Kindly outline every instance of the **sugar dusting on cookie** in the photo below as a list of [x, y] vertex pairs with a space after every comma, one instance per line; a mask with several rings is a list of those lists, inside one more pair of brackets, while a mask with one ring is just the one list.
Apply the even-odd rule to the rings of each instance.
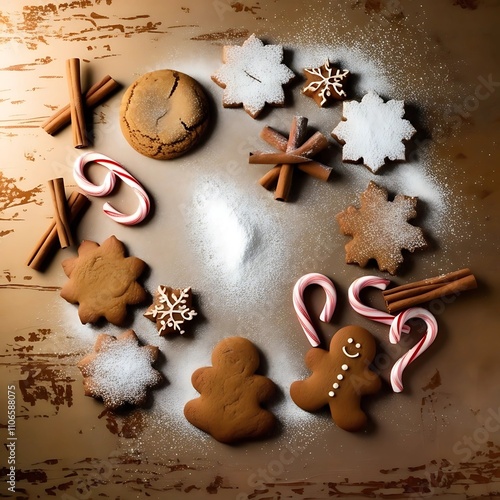
[[158, 384], [163, 379], [160, 373], [151, 366], [156, 361], [157, 349], [150, 346], [141, 346], [138, 341], [133, 331], [130, 330], [116, 337], [101, 334], [96, 342], [95, 351], [81, 360], [78, 365], [84, 376], [85, 385], [88, 395], [101, 398], [106, 406], [110, 408], [117, 408], [127, 403], [139, 406], [145, 402], [148, 388]]
[[283, 48], [278, 45], [266, 45], [253, 34], [240, 46], [224, 46], [223, 60], [224, 64], [212, 77], [215, 82], [224, 89], [223, 96], [223, 106], [232, 107], [243, 105], [244, 109], [254, 118], [260, 113], [266, 104], [283, 105], [285, 97], [282, 85], [286, 84], [294, 77], [294, 73], [283, 63]]
[[343, 143], [342, 156], [344, 161], [356, 161], [362, 159], [364, 164], [375, 174], [385, 163], [385, 159], [394, 160], [406, 160], [404, 141], [409, 141], [416, 131], [409, 121], [403, 118], [404, 114], [404, 102], [400, 100], [391, 100], [385, 103], [375, 92], [371, 91], [364, 95], [360, 102], [356, 101], [344, 102], [343, 107], [343, 120], [332, 130], [332, 135]]

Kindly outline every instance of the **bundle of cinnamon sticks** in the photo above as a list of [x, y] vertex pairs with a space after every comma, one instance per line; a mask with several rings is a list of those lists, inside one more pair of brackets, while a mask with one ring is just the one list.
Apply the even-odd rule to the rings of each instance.
[[119, 84], [108, 75], [91, 87], [84, 96], [82, 95], [80, 73], [80, 60], [77, 58], [72, 58], [66, 61], [66, 69], [69, 93], [70, 99], [70, 103], [57, 111], [42, 124], [42, 128], [51, 135], [55, 134], [71, 122], [73, 134], [73, 143], [76, 148], [81, 148], [88, 145], [88, 141], [85, 122], [85, 111], [99, 104], [119, 87]]
[[469, 269], [465, 268], [457, 271], [392, 288], [382, 292], [388, 312], [392, 313], [453, 294], [458, 295], [460, 292], [477, 288], [477, 283], [475, 277]]
[[49, 181], [49, 189], [51, 193], [54, 206], [54, 220], [43, 234], [32, 251], [27, 260], [26, 265], [35, 270], [41, 270], [46, 264], [50, 256], [54, 253], [58, 246], [65, 248], [71, 245], [72, 241], [71, 230], [71, 224], [74, 224], [89, 204], [88, 198], [81, 193], [76, 191], [71, 193], [68, 199], [66, 199], [63, 178], [58, 178]]
[[259, 151], [250, 153], [249, 158], [249, 164], [277, 164], [262, 177], [259, 182], [263, 187], [269, 190], [276, 186], [275, 193], [275, 199], [281, 201], [287, 201], [290, 191], [294, 167], [310, 175], [323, 181], [327, 181], [333, 169], [311, 159], [316, 155], [328, 147], [328, 139], [318, 131], [305, 141], [308, 119], [301, 116], [294, 116], [291, 126], [288, 139], [268, 125], [261, 132], [260, 137], [280, 152], [272, 153]]

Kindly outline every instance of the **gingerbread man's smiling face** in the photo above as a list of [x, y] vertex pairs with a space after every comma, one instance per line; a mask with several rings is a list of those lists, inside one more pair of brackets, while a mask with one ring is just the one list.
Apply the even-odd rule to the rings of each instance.
[[355, 358], [359, 357], [362, 353], [360, 351], [362, 347], [361, 343], [357, 342], [351, 337], [350, 336], [347, 340], [347, 345], [342, 346], [342, 351], [345, 356], [352, 359]]
[[341, 364], [345, 363], [349, 365], [354, 364], [359, 364], [367, 367], [373, 359], [376, 353], [376, 347], [374, 339], [370, 333], [361, 328], [351, 328], [344, 328], [338, 331], [332, 338], [330, 346], [330, 352], [334, 353], [339, 363]]

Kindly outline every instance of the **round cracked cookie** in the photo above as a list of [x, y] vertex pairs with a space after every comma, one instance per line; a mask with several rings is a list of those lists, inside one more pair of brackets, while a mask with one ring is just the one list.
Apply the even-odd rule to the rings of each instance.
[[199, 83], [191, 77], [181, 72], [166, 69], [154, 71], [143, 75], [134, 82], [126, 91], [122, 99], [120, 111], [120, 122], [122, 131], [126, 139], [135, 150], [144, 155], [156, 159], [173, 159], [185, 153], [198, 143], [206, 130], [209, 120], [209, 106], [207, 97], [205, 92]]

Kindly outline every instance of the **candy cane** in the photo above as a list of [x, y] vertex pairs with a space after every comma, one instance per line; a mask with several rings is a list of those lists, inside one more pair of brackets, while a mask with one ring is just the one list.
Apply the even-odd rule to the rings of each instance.
[[307, 338], [313, 347], [320, 345], [320, 340], [312, 324], [310, 316], [307, 311], [303, 299], [303, 295], [304, 291], [309, 285], [316, 284], [321, 286], [325, 292], [326, 296], [325, 304], [320, 316], [320, 320], [327, 323], [331, 320], [336, 304], [337, 297], [335, 288], [331, 280], [322, 274], [314, 273], [303, 275], [296, 283], [293, 290], [293, 303], [300, 324]]
[[428, 310], [418, 307], [413, 307], [402, 312], [395, 317], [391, 325], [389, 337], [390, 342], [394, 344], [399, 343], [403, 329], [403, 325], [411, 318], [419, 318], [425, 321], [427, 328], [425, 335], [419, 342], [400, 358], [396, 362], [391, 370], [391, 384], [394, 392], [401, 392], [403, 389], [402, 377], [404, 369], [427, 349], [434, 341], [438, 332], [438, 327], [436, 319]]
[[[136, 211], [132, 215], [127, 215], [117, 210], [107, 202], [103, 205], [103, 211], [111, 218], [117, 222], [126, 225], [133, 225], [139, 223], [148, 215], [150, 208], [150, 201], [146, 192], [138, 180], [134, 177], [117, 162], [104, 155], [95, 153], [87, 153], [77, 158], [74, 164], [74, 177], [77, 184], [85, 193], [93, 196], [100, 197], [105, 196], [111, 193], [115, 186], [117, 177], [133, 189], [139, 201], [139, 205]], [[85, 165], [90, 162], [95, 162], [101, 164], [109, 170], [102, 184], [98, 185], [93, 184], [85, 177], [84, 172]]]
[[[390, 280], [373, 276], [366, 276], [357, 279], [349, 286], [348, 293], [349, 301], [352, 308], [361, 315], [368, 318], [368, 319], [388, 325], [392, 324], [395, 317], [390, 314], [370, 307], [363, 304], [360, 299], [361, 291], [366, 287], [374, 287], [384, 291], [390, 282]], [[403, 328], [404, 333], [409, 333], [410, 329], [406, 324]]]

